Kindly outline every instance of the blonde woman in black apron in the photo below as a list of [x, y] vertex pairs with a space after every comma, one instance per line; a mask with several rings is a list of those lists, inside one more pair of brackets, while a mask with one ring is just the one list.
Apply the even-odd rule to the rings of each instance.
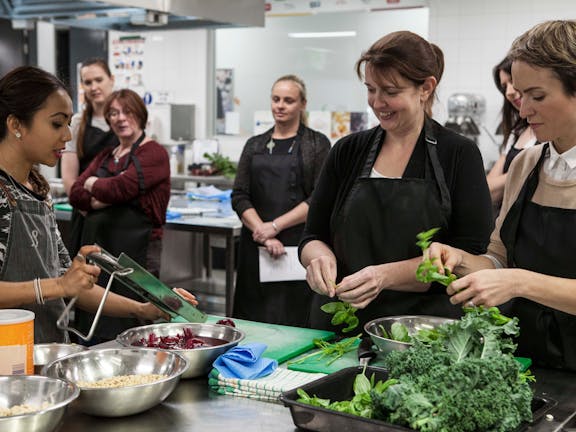
[[[36, 343], [69, 341], [68, 335], [56, 327], [56, 320], [65, 308], [64, 299], [78, 296], [77, 306], [95, 311], [103, 294], [103, 288], [95, 284], [100, 272], [100, 268], [86, 263], [84, 256], [99, 251], [97, 246], [85, 246], [80, 251], [81, 256], [71, 260], [60, 236], [50, 198], [48, 183], [39, 172], [37, 165], [55, 166], [71, 134], [68, 124], [72, 115], [72, 102], [64, 85], [54, 76], [38, 68], [25, 66], [13, 70], [0, 79], [0, 308], [24, 308], [35, 312], [34, 333]], [[143, 303], [110, 293], [104, 308], [104, 314], [116, 316], [138, 316], [144, 319], [156, 319], [164, 316], [161, 311], [149, 303]], [[179, 290], [188, 301], [195, 303], [195, 298]]]
[[532, 358], [536, 365], [576, 370], [576, 184], [576, 31], [576, 21], [549, 21], [536, 26], [515, 40], [509, 54], [513, 61], [512, 72], [514, 86], [522, 95], [520, 115], [526, 118], [538, 140], [545, 144], [525, 150], [516, 157], [510, 168], [506, 184], [502, 208], [486, 256], [475, 256], [439, 243], [433, 243], [430, 249], [430, 256], [438, 260], [439, 265], [448, 267], [462, 277], [448, 287], [452, 303], [473, 306], [499, 306], [507, 315], [519, 317], [520, 334], [517, 353]]
[[[97, 154], [106, 148], [118, 146], [118, 140], [115, 134], [110, 129], [104, 116], [104, 105], [107, 98], [113, 91], [115, 81], [106, 60], [95, 58], [83, 62], [80, 71], [80, 84], [84, 94], [85, 105], [82, 112], [74, 115], [71, 122], [72, 140], [68, 142], [62, 155], [61, 164], [62, 179], [66, 195], [70, 196], [70, 189], [77, 178], [88, 166]], [[78, 209], [73, 208], [70, 224], [70, 233], [66, 243], [70, 253], [74, 256], [81, 246], [81, 239], [84, 220], [84, 216]]]
[[414, 33], [403, 31], [384, 36], [365, 52], [357, 63], [357, 73], [366, 85], [369, 104], [380, 123], [377, 127], [342, 138], [331, 150], [313, 195], [300, 251], [301, 262], [307, 267], [307, 281], [316, 293], [311, 312], [312, 327], [332, 329], [330, 316], [319, 309], [324, 303], [340, 300], [360, 309], [357, 313], [361, 325], [372, 319], [389, 315], [420, 314], [454, 317], [461, 315], [461, 308], [452, 306], [442, 287], [418, 283], [414, 277], [422, 253], [415, 243], [417, 233], [435, 227], [441, 227], [440, 234], [445, 241], [473, 252], [484, 252], [492, 226], [490, 200], [480, 152], [473, 142], [441, 126], [430, 117], [436, 87], [441, 78], [444, 65], [441, 50]]
[[233, 313], [233, 317], [271, 323], [298, 326], [307, 326], [312, 294], [308, 288], [305, 280], [266, 282], [260, 280], [258, 247], [263, 247], [271, 257], [281, 257], [285, 252], [285, 247], [297, 247], [308, 211], [308, 203], [317, 177], [330, 147], [330, 142], [326, 136], [305, 126], [306, 89], [302, 80], [292, 74], [280, 78], [274, 83], [271, 93], [271, 107], [275, 122], [275, 126], [263, 134], [250, 138], [244, 147], [239, 163], [232, 196], [232, 205], [243, 223], [238, 254], [238, 264]]

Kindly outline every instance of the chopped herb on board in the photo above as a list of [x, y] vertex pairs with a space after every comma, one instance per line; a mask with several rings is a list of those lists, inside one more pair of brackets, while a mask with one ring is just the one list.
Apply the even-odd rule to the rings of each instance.
[[315, 339], [314, 344], [319, 350], [298, 359], [294, 361], [290, 361], [289, 364], [299, 364], [312, 357], [316, 357], [319, 359], [327, 358], [326, 365], [329, 365], [340, 358], [346, 353], [355, 349], [362, 335], [360, 333], [358, 336], [346, 338], [334, 343], [327, 342], [320, 339]]
[[[451, 273], [450, 269], [444, 268], [445, 274], [439, 274], [437, 265], [435, 265], [431, 259], [426, 258], [419, 265], [416, 272], [416, 278], [418, 281], [426, 283], [437, 282], [447, 286], [455, 280], [457, 279], [457, 276]], [[417, 234], [417, 240], [416, 245], [420, 247], [423, 253], [427, 250], [432, 242], [433, 236], [438, 232], [440, 228], [432, 228], [430, 230]]]

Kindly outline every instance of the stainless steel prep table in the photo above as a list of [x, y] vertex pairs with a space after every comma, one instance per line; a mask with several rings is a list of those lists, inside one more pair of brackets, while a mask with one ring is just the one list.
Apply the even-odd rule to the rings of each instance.
[[[162, 431], [179, 432], [204, 431], [221, 432], [293, 432], [297, 430], [293, 424], [289, 409], [279, 404], [267, 403], [249, 399], [218, 395], [210, 391], [206, 379], [182, 380], [173, 394], [162, 404], [142, 414], [123, 418], [99, 418], [77, 413], [72, 409], [67, 412], [57, 432], [158, 432]], [[537, 425], [527, 430], [540, 432], [563, 431], [563, 424], [570, 420], [576, 410], [576, 374], [551, 370], [535, 369], [537, 392], [558, 401], [558, 405], [548, 412], [553, 416], [552, 420], [542, 419]]]
[[210, 247], [210, 236], [213, 235], [225, 236], [225, 306], [226, 316], [232, 316], [232, 311], [234, 291], [235, 252], [235, 238], [240, 236], [242, 224], [237, 217], [219, 218], [200, 216], [184, 216], [184, 217], [166, 222], [165, 228], [177, 231], [185, 231], [199, 233], [203, 235], [204, 264], [207, 277], [211, 277], [211, 271], [212, 265]]

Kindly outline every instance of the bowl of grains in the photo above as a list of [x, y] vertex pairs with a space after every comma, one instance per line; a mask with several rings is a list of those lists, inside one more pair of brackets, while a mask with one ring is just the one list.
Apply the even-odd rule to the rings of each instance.
[[125, 347], [136, 347], [162, 349], [178, 353], [189, 361], [189, 365], [182, 378], [193, 378], [208, 375], [214, 361], [219, 356], [240, 343], [245, 337], [245, 332], [230, 325], [199, 323], [160, 323], [128, 329], [116, 337], [116, 341]]
[[44, 370], [46, 376], [68, 380], [80, 388], [80, 395], [75, 403], [77, 409], [87, 414], [106, 417], [121, 417], [143, 412], [162, 402], [172, 393], [184, 372], [188, 367], [188, 361], [179, 354], [163, 350], [131, 348], [108, 348], [104, 349], [93, 349], [69, 355], [56, 360], [47, 365]]
[[56, 429], [62, 418], [69, 404], [79, 396], [80, 392], [79, 388], [73, 384], [62, 379], [39, 376], [18, 375], [20, 376], [0, 376], [0, 431], [21, 432], [50, 432]]

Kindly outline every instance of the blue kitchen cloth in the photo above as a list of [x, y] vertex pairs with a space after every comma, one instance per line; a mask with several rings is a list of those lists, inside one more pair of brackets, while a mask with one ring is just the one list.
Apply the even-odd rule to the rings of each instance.
[[166, 220], [170, 220], [177, 219], [182, 217], [182, 214], [177, 212], [171, 211], [167, 211], [166, 214]]
[[278, 366], [277, 361], [269, 358], [262, 357], [262, 355], [267, 348], [267, 345], [260, 343], [251, 343], [244, 345], [234, 347], [218, 357], [213, 363], [213, 367], [225, 378], [251, 379], [263, 377], [271, 374]]

